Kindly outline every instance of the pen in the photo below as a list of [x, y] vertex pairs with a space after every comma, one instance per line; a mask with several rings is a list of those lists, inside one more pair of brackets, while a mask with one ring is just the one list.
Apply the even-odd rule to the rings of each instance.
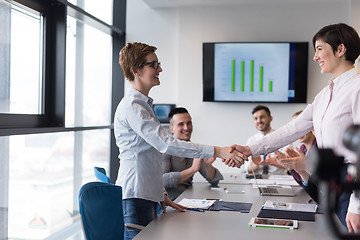
[[200, 212], [204, 212], [206, 210], [195, 208], [187, 208], [187, 210], [196, 211]]

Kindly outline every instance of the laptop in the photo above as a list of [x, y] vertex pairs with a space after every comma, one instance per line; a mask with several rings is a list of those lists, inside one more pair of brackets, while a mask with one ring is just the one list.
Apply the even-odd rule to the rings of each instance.
[[291, 188], [273, 187], [260, 187], [258, 186], [259, 191], [261, 196], [290, 196], [294, 197], [295, 195], [295, 194]]
[[292, 188], [273, 187], [260, 187], [258, 184], [254, 170], [252, 168], [252, 171], [256, 185], [259, 190], [261, 196], [289, 196], [294, 197], [295, 195], [294, 190], [293, 192]]

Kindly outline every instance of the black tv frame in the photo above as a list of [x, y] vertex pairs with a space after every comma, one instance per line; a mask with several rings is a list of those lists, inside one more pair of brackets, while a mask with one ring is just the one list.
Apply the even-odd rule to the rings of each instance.
[[[231, 102], [254, 103], [260, 102], [265, 103], [306, 103], [307, 101], [308, 70], [308, 52], [309, 42], [204, 42], [203, 45], [203, 102]], [[295, 62], [295, 67], [294, 71], [295, 75], [295, 93], [294, 100], [290, 102], [262, 101], [235, 101], [231, 100], [227, 101], [220, 101], [214, 99], [214, 60], [214, 54], [215, 44], [223, 44], [226, 43], [291, 43], [295, 44], [295, 53], [290, 52], [290, 55], [295, 54], [294, 58]], [[301, 69], [301, 65], [302, 67], [307, 69], [305, 71]]]

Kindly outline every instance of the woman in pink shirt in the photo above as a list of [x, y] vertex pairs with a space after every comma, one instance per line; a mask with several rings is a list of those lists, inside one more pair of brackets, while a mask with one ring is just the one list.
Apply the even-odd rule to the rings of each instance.
[[[322, 89], [315, 98], [313, 102], [307, 106], [303, 112], [294, 120], [265, 137], [260, 141], [253, 143], [248, 146], [233, 145], [232, 148], [237, 150], [248, 156], [255, 156], [272, 152], [300, 138], [313, 129], [314, 129], [318, 147], [321, 148], [331, 148], [337, 155], [344, 156], [346, 163], [354, 163], [356, 160], [356, 155], [345, 147], [342, 142], [344, 130], [352, 124], [360, 124], [360, 69], [353, 66], [360, 53], [360, 39], [358, 33], [351, 27], [342, 23], [330, 25], [324, 27], [315, 34], [312, 41], [315, 49], [314, 61], [318, 62], [322, 74], [332, 74], [329, 85]], [[360, 228], [360, 201], [353, 193], [350, 198], [350, 203], [347, 204], [348, 199], [341, 200], [340, 205], [342, 205], [337, 214], [341, 222], [351, 231], [359, 232]], [[223, 160], [230, 166], [238, 166], [237, 162], [228, 160]]]

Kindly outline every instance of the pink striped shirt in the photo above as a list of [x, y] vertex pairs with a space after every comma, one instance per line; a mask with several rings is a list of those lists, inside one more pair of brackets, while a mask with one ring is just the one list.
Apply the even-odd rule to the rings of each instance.
[[[346, 128], [353, 124], [360, 124], [360, 68], [354, 68], [339, 76], [330, 80], [330, 84], [321, 90], [317, 95], [312, 103], [308, 105], [302, 113], [298, 117], [274, 132], [266, 136], [262, 140], [248, 145], [254, 157], [255, 156], [272, 152], [298, 139], [314, 128], [317, 142], [318, 148], [331, 148], [338, 155], [344, 156], [346, 162], [353, 163], [356, 161], [356, 154], [346, 148], [343, 144], [343, 134]], [[360, 214], [360, 201], [352, 193], [348, 211], [355, 213]], [[335, 83], [331, 92], [331, 82]]]

